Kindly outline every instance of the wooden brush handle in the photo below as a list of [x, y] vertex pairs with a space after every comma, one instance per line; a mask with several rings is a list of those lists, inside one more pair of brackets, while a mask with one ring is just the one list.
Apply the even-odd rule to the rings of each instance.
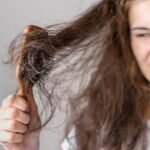
[[[20, 53], [20, 56], [19, 56], [16, 68], [16, 76], [18, 83], [19, 88], [17, 94], [18, 95], [22, 97], [26, 100], [29, 105], [29, 109], [30, 117], [31, 117], [30, 119], [31, 121], [28, 127], [29, 127], [28, 133], [29, 132], [31, 131], [29, 130], [35, 129], [40, 126], [41, 122], [40, 123], [40, 118], [38, 114], [38, 111], [36, 103], [34, 97], [32, 88], [33, 86], [34, 85], [30, 82], [27, 83], [29, 84], [26, 84], [27, 87], [25, 87], [25, 84], [23, 81], [22, 76], [20, 74], [21, 66], [22, 66], [24, 62], [22, 62], [23, 55], [24, 54]], [[48, 35], [46, 31], [42, 28], [38, 26], [32, 25], [30, 25], [26, 27], [25, 26], [24, 33], [26, 33], [34, 31], [42, 31], [42, 37], [44, 32], [44, 36], [45, 34], [47, 38], [48, 36]], [[27, 35], [23, 42], [23, 45], [29, 42], [31, 41], [29, 40], [33, 40], [34, 42], [34, 39], [31, 39], [32, 37]], [[21, 50], [23, 51], [24, 49], [22, 48]]]

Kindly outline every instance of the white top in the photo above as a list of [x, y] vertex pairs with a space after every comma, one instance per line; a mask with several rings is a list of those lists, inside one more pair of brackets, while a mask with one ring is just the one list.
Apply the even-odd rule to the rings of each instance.
[[[69, 143], [67, 139], [63, 139], [65, 140], [61, 143], [61, 146], [62, 150], [70, 150], [74, 149], [75, 150], [76, 148], [76, 142], [74, 137], [75, 133], [75, 128], [73, 128], [69, 134], [68, 136], [70, 140], [70, 141]], [[147, 133], [148, 141], [148, 149], [146, 150], [150, 150], [150, 120], [147, 121], [148, 127], [149, 129]], [[71, 143], [71, 145], [68, 144]], [[103, 150], [102, 148], [101, 150]]]
[[[61, 146], [62, 150], [70, 150], [70, 147], [72, 149], [76, 149], [76, 142], [74, 137], [75, 133], [75, 128], [73, 128], [69, 134], [68, 136], [70, 140], [68, 143], [68, 139], [64, 139], [64, 140], [61, 144]], [[72, 143], [71, 144], [71, 145], [68, 144]]]

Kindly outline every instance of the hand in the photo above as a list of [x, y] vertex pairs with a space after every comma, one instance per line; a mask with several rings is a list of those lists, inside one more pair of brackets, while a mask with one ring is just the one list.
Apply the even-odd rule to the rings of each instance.
[[[33, 105], [29, 108], [29, 104], [27, 104], [27, 101], [20, 96], [15, 95], [11, 95], [4, 99], [0, 108], [0, 138], [1, 144], [5, 149], [6, 150], [38, 150], [39, 148], [39, 142], [40, 130], [30, 133], [29, 131], [38, 127], [41, 125], [41, 121], [39, 116], [38, 113], [36, 104], [33, 101], [30, 105], [32, 104]], [[32, 109], [33, 110], [29, 112], [30, 109]]]

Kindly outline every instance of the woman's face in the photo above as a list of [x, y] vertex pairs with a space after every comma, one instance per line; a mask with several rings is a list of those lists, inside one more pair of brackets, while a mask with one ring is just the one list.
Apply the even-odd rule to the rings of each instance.
[[136, 59], [141, 71], [147, 80], [150, 81], [150, 0], [136, 0], [130, 4], [129, 13], [129, 21], [131, 40], [131, 46]]

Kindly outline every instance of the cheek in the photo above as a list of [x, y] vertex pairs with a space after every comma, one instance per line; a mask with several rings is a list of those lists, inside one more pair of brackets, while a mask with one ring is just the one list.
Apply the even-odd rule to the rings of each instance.
[[150, 82], [150, 40], [149, 42], [140, 40], [135, 38], [136, 39], [132, 38], [134, 39], [131, 39], [131, 45], [133, 53], [137, 62], [142, 73], [146, 79]]
[[148, 41], [149, 40], [145, 40], [139, 39], [135, 37], [136, 38], [131, 38], [131, 46], [136, 59], [139, 64], [142, 65], [144, 63], [149, 63], [150, 65], [150, 55], [149, 57], [150, 51], [150, 40]]

